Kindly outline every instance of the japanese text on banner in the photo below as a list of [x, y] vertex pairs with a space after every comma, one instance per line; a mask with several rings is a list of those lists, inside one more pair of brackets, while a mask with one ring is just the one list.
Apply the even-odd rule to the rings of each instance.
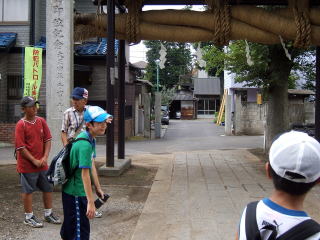
[[24, 96], [31, 96], [35, 99], [37, 100], [38, 98], [42, 77], [42, 49], [40, 48], [29, 47], [25, 47], [24, 68]]

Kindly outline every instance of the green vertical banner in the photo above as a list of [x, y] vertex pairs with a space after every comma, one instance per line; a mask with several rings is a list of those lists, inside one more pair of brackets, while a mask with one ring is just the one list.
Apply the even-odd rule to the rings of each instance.
[[40, 87], [42, 78], [42, 48], [29, 47], [25, 47], [24, 66], [24, 96], [31, 96], [35, 99], [38, 100], [39, 92]]

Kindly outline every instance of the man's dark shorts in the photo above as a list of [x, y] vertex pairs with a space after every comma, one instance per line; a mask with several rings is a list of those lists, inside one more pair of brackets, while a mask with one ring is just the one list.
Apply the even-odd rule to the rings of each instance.
[[27, 193], [29, 194], [35, 192], [33, 191], [52, 192], [53, 190], [53, 185], [48, 182], [46, 175], [46, 171], [39, 171], [41, 172], [29, 173], [20, 173], [20, 182], [22, 186], [22, 191], [23, 193]]
[[89, 220], [86, 215], [87, 207], [87, 197], [76, 197], [63, 192], [62, 193], [62, 199], [64, 216], [64, 220], [61, 228], [60, 235], [63, 240], [79, 240], [77, 239], [85, 240], [89, 240], [90, 236], [90, 224]]

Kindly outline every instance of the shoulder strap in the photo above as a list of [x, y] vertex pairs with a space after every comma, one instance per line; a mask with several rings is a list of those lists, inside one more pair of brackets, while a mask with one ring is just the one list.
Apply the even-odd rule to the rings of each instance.
[[82, 128], [84, 122], [84, 118], [83, 118], [79, 125], [75, 130], [75, 136], [74, 134], [75, 138], [80, 132]]
[[308, 219], [300, 223], [283, 234], [276, 240], [298, 240], [305, 239], [314, 235], [315, 234], [320, 232], [320, 226], [317, 222], [312, 219]]
[[256, 210], [258, 202], [259, 201], [255, 201], [248, 204], [246, 209], [245, 224], [246, 239], [255, 240], [261, 240], [260, 232], [257, 224], [256, 217]]
[[[91, 144], [90, 140], [86, 138], [76, 138], [78, 139], [74, 139], [72, 142], [68, 143], [71, 145], [72, 148], [72, 144], [79, 141], [84, 140], [90, 143]], [[78, 167], [75, 167], [72, 171], [70, 175], [70, 177], [74, 175]], [[70, 150], [71, 152], [71, 147]]]
[[89, 142], [90, 143], [91, 143], [89, 139], [87, 138], [77, 138], [71, 142], [73, 143], [77, 142], [81, 140], [85, 140]]

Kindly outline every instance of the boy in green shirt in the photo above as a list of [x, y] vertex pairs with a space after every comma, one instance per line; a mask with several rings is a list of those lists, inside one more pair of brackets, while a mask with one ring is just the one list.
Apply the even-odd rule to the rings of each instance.
[[113, 117], [97, 106], [91, 106], [84, 112], [84, 120], [86, 123], [86, 131], [79, 134], [77, 138], [85, 138], [89, 139], [90, 143], [87, 141], [78, 141], [73, 144], [70, 155], [70, 161], [71, 169], [76, 169], [74, 174], [63, 186], [62, 193], [62, 197], [64, 216], [64, 221], [60, 233], [62, 240], [81, 239], [85, 240], [90, 238], [90, 226], [89, 219], [94, 218], [95, 212], [94, 199], [91, 184], [93, 182], [98, 197], [102, 197], [104, 194], [99, 183], [97, 171], [92, 160], [93, 155], [95, 155], [95, 136], [104, 135], [107, 125], [107, 121], [110, 122], [108, 118]]

